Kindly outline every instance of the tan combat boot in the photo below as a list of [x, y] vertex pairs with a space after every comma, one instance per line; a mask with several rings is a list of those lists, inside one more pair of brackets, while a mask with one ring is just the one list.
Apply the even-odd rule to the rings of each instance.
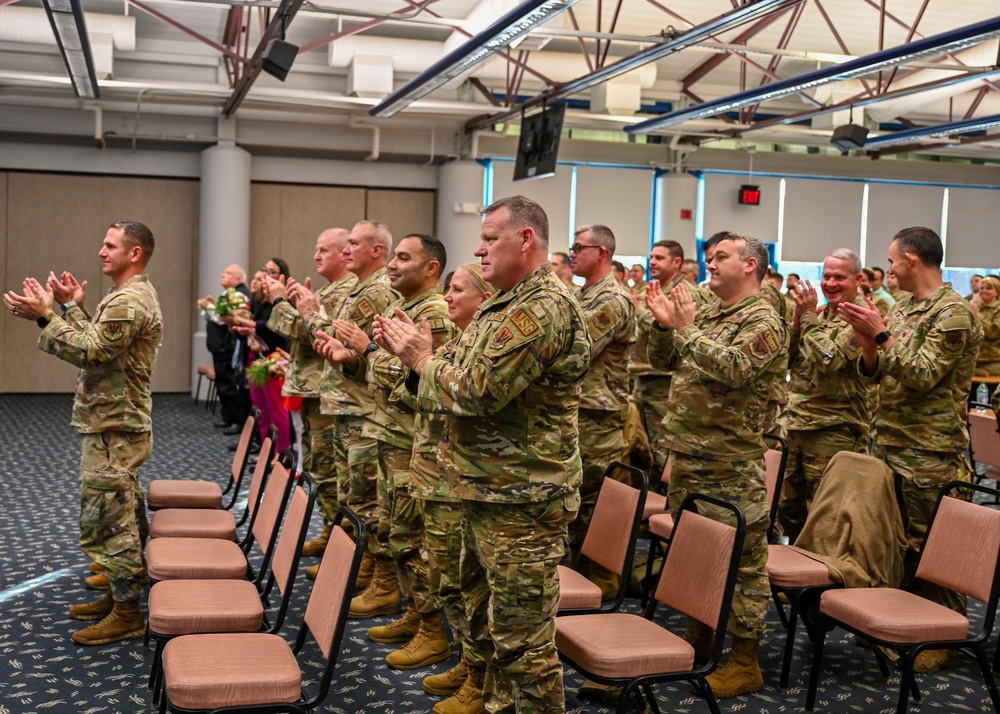
[[73, 640], [77, 643], [83, 645], [100, 645], [130, 639], [144, 637], [146, 630], [145, 623], [138, 606], [138, 602], [114, 602], [112, 612], [95, 624], [73, 634]]
[[394, 560], [375, 559], [373, 576], [367, 588], [361, 593], [353, 598], [350, 605], [349, 618], [354, 619], [367, 619], [381, 615], [398, 613], [402, 608], [402, 599], [397, 580], [397, 572]]
[[320, 535], [315, 538], [304, 543], [302, 549], [301, 555], [305, 557], [321, 557], [325, 551], [332, 529], [332, 524], [328, 522], [324, 522], [324, 526]]
[[763, 686], [763, 679], [758, 660], [759, 641], [754, 638], [735, 638], [727, 661], [706, 679], [717, 699], [729, 698], [759, 691]]
[[455, 694], [447, 699], [433, 706], [433, 714], [485, 714], [486, 710], [484, 705], [483, 694], [484, 671], [470, 669], [466, 680]]
[[401, 670], [416, 669], [432, 665], [445, 660], [452, 654], [447, 634], [442, 623], [441, 610], [434, 613], [419, 615], [420, 622], [418, 631], [403, 647], [386, 656], [385, 661], [390, 668]]
[[107, 573], [106, 572], [99, 572], [86, 578], [85, 582], [88, 587], [95, 590], [110, 590], [110, 585]]
[[959, 651], [954, 649], [940, 649], [936, 650], [926, 650], [922, 652], [916, 657], [913, 668], [914, 672], [921, 673], [931, 673], [954, 666], [959, 661]]
[[83, 621], [96, 621], [102, 619], [111, 613], [114, 608], [114, 602], [111, 594], [108, 592], [96, 601], [81, 604], [73, 605], [69, 608], [69, 614], [72, 619]]
[[91, 570], [93, 573], [97, 573], [104, 572], [105, 568], [97, 562], [92, 561], [90, 565]]
[[704, 665], [711, 657], [713, 653], [715, 644], [714, 633], [711, 627], [693, 618], [689, 618], [686, 630], [682, 638], [694, 648], [695, 652], [694, 663], [696, 667]]
[[374, 573], [374, 568], [375, 562], [374, 558], [368, 550], [365, 550], [359, 568], [357, 577], [355, 583], [353, 593], [355, 595], [359, 594], [367, 588], [371, 581]]
[[371, 627], [368, 631], [368, 637], [371, 641], [384, 644], [409, 642], [417, 633], [420, 628], [420, 615], [415, 608], [412, 597], [408, 603], [408, 607], [402, 617], [385, 625]]
[[586, 576], [591, 582], [600, 588], [602, 601], [612, 600], [616, 598], [618, 594], [620, 585], [620, 579], [619, 575], [593, 562]]
[[470, 670], [463, 655], [455, 666], [443, 673], [428, 676], [423, 681], [423, 690], [430, 695], [447, 697], [456, 693], [464, 683], [469, 674]]

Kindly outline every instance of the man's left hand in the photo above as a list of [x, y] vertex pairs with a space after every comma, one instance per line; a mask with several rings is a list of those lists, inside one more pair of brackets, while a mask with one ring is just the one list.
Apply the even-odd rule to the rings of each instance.
[[12, 315], [28, 320], [34, 321], [52, 311], [53, 299], [52, 291], [47, 291], [35, 278], [26, 278], [23, 282], [24, 294], [18, 296], [14, 291], [9, 291], [3, 295], [5, 305]]
[[382, 316], [375, 316], [375, 328], [376, 342], [397, 356], [404, 365], [414, 371], [419, 372], [427, 361], [433, 356], [433, 342], [431, 330], [425, 318], [418, 328], [409, 317], [401, 309], [395, 308], [396, 316], [390, 319]]
[[697, 309], [697, 305], [689, 289], [683, 281], [681, 284], [671, 290], [670, 297], [674, 305], [674, 313], [673, 322], [675, 329], [680, 329], [688, 325], [693, 324]]
[[366, 333], [354, 323], [346, 320], [339, 319], [332, 322], [337, 338], [347, 347], [359, 354], [363, 353], [366, 347], [371, 341]]
[[857, 334], [872, 338], [885, 330], [887, 322], [875, 306], [870, 296], [866, 296], [867, 308], [847, 301], [839, 303], [838, 311], [853, 328]]

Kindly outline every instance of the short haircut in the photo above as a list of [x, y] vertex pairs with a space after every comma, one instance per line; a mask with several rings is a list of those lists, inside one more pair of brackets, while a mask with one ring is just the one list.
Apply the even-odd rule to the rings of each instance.
[[929, 228], [923, 227], [911, 227], [900, 230], [892, 239], [899, 242], [898, 250], [903, 253], [914, 253], [924, 265], [934, 268], [940, 268], [943, 261], [943, 246], [940, 238], [936, 232]]
[[847, 248], [839, 248], [830, 252], [827, 257], [851, 262], [851, 270], [854, 275], [860, 274], [863, 269], [860, 257], [855, 251]]
[[721, 231], [714, 234], [706, 240], [704, 241], [703, 248], [707, 250], [708, 248], [713, 247], [723, 240], [738, 237], [737, 235], [729, 231]]
[[374, 221], [363, 220], [358, 222], [354, 227], [363, 226], [368, 226], [367, 239], [370, 245], [382, 245], [387, 255], [392, 249], [393, 238], [390, 230], [386, 224]]
[[409, 233], [404, 238], [415, 238], [419, 239], [422, 249], [429, 260], [437, 260], [439, 264], [437, 274], [438, 278], [444, 271], [447, 261], [447, 254], [446, 249], [442, 242], [434, 236], [418, 233]]
[[974, 274], [974, 275], [970, 277], [974, 278], [978, 278], [977, 277], [981, 279], [987, 276], [985, 276], [978, 274]]
[[128, 247], [133, 247], [138, 246], [142, 249], [144, 261], [143, 264], [147, 263], [154, 251], [155, 245], [155, 239], [150, 229], [145, 225], [139, 222], [131, 221], [117, 221], [109, 227], [123, 231], [123, 242]]
[[570, 261], [568, 254], [564, 252], [557, 251], [552, 253], [551, 254], [551, 258], [557, 258], [560, 260], [560, 264], [564, 265], [568, 265]]
[[768, 273], [769, 277], [780, 280], [784, 281], [784, 276], [780, 273], [769, 268]]
[[980, 285], [980, 291], [983, 285], [989, 285], [1000, 294], [1000, 279], [996, 276], [991, 275], [982, 278], [982, 281]]
[[682, 265], [687, 265], [692, 266], [697, 268], [698, 267], [698, 263], [696, 260], [692, 259], [685, 259], [682, 261]]
[[878, 266], [872, 266], [871, 269], [877, 276], [880, 280], [885, 278], [885, 270]]
[[684, 249], [677, 241], [671, 240], [660, 240], [653, 244], [652, 248], [660, 247], [666, 249], [670, 255], [672, 259], [680, 258], [683, 263], [684, 257]]
[[578, 227], [574, 233], [575, 237], [585, 232], [589, 232], [596, 245], [606, 248], [610, 256], [614, 254], [616, 246], [616, 239], [611, 229], [604, 225], [600, 224], [591, 224]]
[[801, 280], [800, 275], [796, 273], [792, 272], [790, 272], [786, 277], [786, 279], [791, 279], [793, 278], [797, 280]]
[[508, 208], [508, 226], [512, 229], [517, 230], [527, 227], [532, 228], [542, 245], [547, 247], [549, 239], [549, 223], [547, 215], [542, 207], [536, 202], [529, 198], [519, 195], [498, 199], [481, 211], [481, 215], [487, 216], [502, 208]]
[[762, 281], [766, 276], [769, 266], [769, 255], [767, 250], [763, 243], [755, 237], [743, 236], [729, 233], [722, 240], [742, 241], [744, 245], [740, 246], [739, 259], [743, 261], [748, 261], [751, 257], [757, 260], [756, 278], [758, 282]]
[[278, 267], [281, 275], [286, 278], [290, 276], [290, 271], [287, 262], [280, 258], [275, 258], [273, 257], [269, 259], [270, 262], [274, 262]]
[[874, 273], [872, 269], [865, 266], [862, 270], [867, 280], [871, 281], [875, 279]]
[[626, 271], [624, 264], [619, 261], [615, 260], [611, 262], [613, 267], [617, 273], [624, 274]]

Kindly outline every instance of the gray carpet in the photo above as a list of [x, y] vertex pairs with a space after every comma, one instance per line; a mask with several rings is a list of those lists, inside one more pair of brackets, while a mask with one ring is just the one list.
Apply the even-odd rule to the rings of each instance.
[[[135, 713], [152, 711], [146, 683], [151, 654], [138, 640], [88, 649], [74, 645], [69, 636], [82, 625], [66, 616], [69, 605], [96, 597], [82, 582], [89, 573], [88, 563], [77, 543], [79, 506], [77, 437], [68, 427], [71, 397], [61, 395], [0, 395], [0, 504], [0, 685], [0, 714], [64, 713], [69, 714]], [[426, 674], [446, 670], [455, 659], [427, 670], [400, 672], [388, 669], [381, 661], [393, 646], [371, 643], [364, 634], [369, 626], [393, 619], [385, 616], [374, 621], [350, 622], [329, 698], [321, 711], [380, 714], [427, 713], [437, 700], [422, 693], [421, 680]], [[224, 477], [232, 454], [224, 447], [233, 440], [212, 427], [213, 416], [184, 395], [157, 395], [154, 401], [155, 444], [152, 459], [140, 470], [144, 485], [151, 479], [183, 476]], [[883, 682], [871, 653], [858, 647], [839, 631], [829, 637], [817, 712], [874, 714], [894, 711], [899, 677]], [[810, 647], [801, 633], [792, 674], [792, 688], [782, 693], [777, 688], [783, 632], [772, 610], [769, 633], [761, 652], [766, 685], [762, 693], [721, 702], [723, 711], [768, 714], [802, 711]], [[918, 678], [925, 701], [910, 708], [915, 712], [990, 712], [993, 707], [973, 661], [965, 659], [954, 670]], [[664, 711], [706, 713], [708, 707], [687, 684], [659, 687], [659, 705]], [[567, 712], [611, 712], [611, 707], [579, 698], [580, 676], [566, 672]], [[309, 584], [300, 573], [295, 605], [283, 632], [297, 627]], [[628, 600], [627, 610], [638, 613], [638, 601]], [[318, 518], [314, 517], [312, 534], [319, 531]], [[319, 659], [307, 658], [318, 669]]]

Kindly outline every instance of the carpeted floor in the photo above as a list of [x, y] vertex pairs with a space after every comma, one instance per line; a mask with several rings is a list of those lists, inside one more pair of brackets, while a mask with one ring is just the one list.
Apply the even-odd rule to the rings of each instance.
[[[79, 505], [77, 437], [68, 426], [71, 398], [63, 395], [0, 395], [0, 543], [0, 714], [56, 713], [61, 714], [137, 713], [152, 711], [146, 683], [151, 654], [138, 640], [101, 647], [86, 648], [75, 645], [69, 636], [82, 625], [66, 615], [70, 604], [95, 599], [82, 580], [89, 574], [88, 562], [77, 544]], [[447, 670], [455, 659], [428, 670], [401, 672], [388, 669], [381, 660], [394, 646], [371, 643], [364, 634], [369, 626], [393, 619], [387, 616], [373, 621], [351, 621], [324, 712], [387, 714], [427, 713], [437, 700], [422, 693], [421, 682], [425, 674]], [[232, 457], [225, 447], [231, 440], [212, 427], [213, 416], [184, 395], [156, 395], [154, 408], [155, 444], [152, 459], [140, 470], [144, 485], [151, 479], [183, 476], [222, 477]], [[843, 714], [894, 712], [898, 677], [883, 682], [871, 654], [837, 631], [829, 639], [817, 711]], [[767, 714], [802, 711], [809, 651], [805, 635], [800, 635], [792, 677], [792, 688], [782, 693], [777, 687], [783, 633], [773, 608], [761, 657], [767, 686], [759, 694], [721, 702], [722, 711]], [[954, 670], [918, 678], [924, 700], [911, 711], [988, 712], [993, 708], [974, 662], [965, 658]], [[659, 702], [663, 711], [703, 713], [709, 710], [688, 684], [659, 687]], [[609, 706], [579, 698], [580, 676], [566, 672], [567, 712], [612, 712]], [[295, 607], [283, 632], [297, 627], [309, 584], [300, 572]], [[638, 613], [638, 602], [629, 600], [626, 609]], [[314, 518], [312, 534], [319, 531], [318, 518]]]

